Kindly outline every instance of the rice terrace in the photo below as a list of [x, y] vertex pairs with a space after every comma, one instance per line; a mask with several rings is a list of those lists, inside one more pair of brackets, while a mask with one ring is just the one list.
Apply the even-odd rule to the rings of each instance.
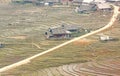
[[120, 0], [0, 0], [0, 76], [120, 76], [120, 7]]

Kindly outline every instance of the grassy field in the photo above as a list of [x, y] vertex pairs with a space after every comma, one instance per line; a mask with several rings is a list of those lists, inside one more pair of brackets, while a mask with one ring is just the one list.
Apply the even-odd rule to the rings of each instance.
[[[67, 40], [46, 40], [43, 35], [45, 30], [52, 26], [55, 26], [63, 24], [61, 23], [71, 24], [75, 24], [81, 26], [82, 28], [95, 30], [101, 27], [102, 27], [108, 23], [110, 18], [112, 14], [110, 13], [94, 12], [90, 14], [79, 14], [74, 12], [74, 7], [65, 8], [45, 7], [37, 7], [29, 5], [19, 6], [8, 5], [4, 6], [4, 5], [0, 7], [0, 42], [4, 43], [5, 47], [4, 48], [0, 48], [0, 67], [2, 67], [13, 63], [23, 59], [27, 57], [29, 57], [35, 54], [39, 53], [55, 46], [66, 41]], [[114, 57], [114, 55], [120, 55], [119, 53], [120, 52], [115, 50], [115, 49], [119, 50], [119, 46], [116, 45], [120, 43], [119, 42], [102, 43], [98, 41], [95, 40], [98, 40], [93, 37], [90, 38], [95, 42], [89, 44], [89, 42], [87, 45], [85, 44], [82, 45], [77, 42], [78, 43], [73, 43], [66, 46], [44, 56], [37, 58], [31, 62], [31, 63], [24, 66], [22, 66], [16, 69], [15, 68], [13, 73], [13, 70], [8, 72], [9, 73], [5, 73], [5, 76], [8, 75], [8, 76], [12, 74], [15, 76], [18, 75], [22, 75], [30, 73], [40, 69], [49, 67], [72, 63], [85, 62], [95, 59], [97, 60], [105, 58]], [[31, 44], [34, 43], [40, 46], [41, 47], [40, 49], [33, 45]], [[93, 56], [93, 49], [95, 49], [95, 54], [98, 56]], [[113, 48], [110, 50], [105, 50], [109, 47]], [[24, 39], [18, 38], [22, 36]], [[109, 45], [112, 44], [116, 46]], [[118, 36], [120, 35], [116, 35], [114, 36]], [[107, 52], [106, 54], [103, 52]]]

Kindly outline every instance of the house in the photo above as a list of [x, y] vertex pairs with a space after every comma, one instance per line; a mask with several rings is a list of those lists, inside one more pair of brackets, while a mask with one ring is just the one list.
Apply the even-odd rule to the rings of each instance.
[[82, 4], [83, 0], [73, 0], [72, 3], [74, 5], [78, 6]]
[[48, 2], [57, 3], [61, 1], [62, 0], [44, 0], [44, 2], [50, 3]]
[[116, 38], [111, 37], [107, 35], [102, 34], [100, 35], [99, 36], [100, 41], [118, 41], [118, 39]]
[[61, 25], [62, 28], [68, 31], [73, 32], [79, 32], [79, 28], [80, 29], [77, 25], [63, 25], [65, 24]]
[[48, 29], [45, 33], [45, 37], [48, 39], [55, 39], [53, 38], [58, 39], [70, 39], [72, 37], [72, 33], [78, 33], [79, 31], [79, 27], [78, 27], [74, 25], [63, 25], [56, 27], [52, 27]]
[[98, 11], [99, 10], [101, 10], [108, 11], [113, 9], [111, 7], [110, 4], [106, 3], [99, 3], [101, 4], [97, 4]]
[[75, 9], [76, 12], [81, 13], [89, 13], [96, 10], [96, 5], [94, 4], [86, 4], [84, 3], [82, 4]]
[[112, 3], [118, 6], [120, 6], [120, 0], [107, 0], [107, 2]]
[[107, 1], [105, 0], [94, 0], [95, 3], [105, 3]]
[[46, 38], [49, 39], [53, 38], [58, 39], [67, 39], [71, 37], [71, 32], [68, 31], [62, 28], [58, 27], [56, 28], [49, 28], [45, 33]]
[[36, 0], [10, 0], [13, 2], [11, 3], [18, 4], [30, 4], [28, 3], [35, 5], [43, 6], [44, 5], [44, 1]]
[[73, 0], [61, 0], [61, 2], [63, 5], [67, 5], [71, 4]]
[[120, 0], [105, 0], [108, 2], [120, 2]]
[[36, 0], [12, 0], [12, 4], [13, 3], [25, 4], [30, 3], [35, 4], [40, 1]]

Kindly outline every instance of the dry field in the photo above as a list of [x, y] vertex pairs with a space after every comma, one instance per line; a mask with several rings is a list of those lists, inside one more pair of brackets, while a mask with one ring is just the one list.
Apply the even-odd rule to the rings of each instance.
[[[110, 13], [104, 12], [106, 13], [98, 12], [94, 12], [90, 14], [78, 14], [74, 12], [74, 7], [61, 8], [49, 7], [37, 7], [29, 5], [20, 6], [6, 5], [2, 5], [0, 8], [0, 42], [4, 43], [5, 47], [4, 48], [0, 48], [0, 67], [2, 67], [13, 63], [35, 54], [46, 50], [57, 45], [66, 41], [67, 40], [46, 40], [43, 35], [45, 30], [51, 26], [55, 26], [60, 25], [63, 23], [70, 24], [76, 24], [81, 26], [82, 28], [94, 30], [99, 28], [102, 27], [108, 23], [110, 18], [112, 14]], [[30, 74], [33, 76], [40, 76], [40, 74], [35, 74], [40, 71], [44, 68], [59, 66], [61, 65], [73, 63], [79, 63], [90, 62], [94, 60], [96, 61], [107, 59], [115, 58], [119, 56], [120, 55], [119, 48], [120, 41], [112, 41], [104, 43], [99, 41], [98, 42], [98, 37], [97, 35], [86, 39], [86, 40], [75, 42], [64, 47], [56, 50], [57, 51], [48, 54], [44, 56], [40, 57], [37, 58], [30, 63], [17, 68], [7, 72], [3, 73], [2, 76], [30, 76]], [[113, 30], [111, 31], [105, 32], [105, 33], [120, 39], [119, 26], [118, 28], [119, 22], [117, 21]], [[42, 48], [39, 48], [33, 45], [33, 43], [38, 45], [38, 46]], [[54, 75], [57, 76], [59, 75]]]

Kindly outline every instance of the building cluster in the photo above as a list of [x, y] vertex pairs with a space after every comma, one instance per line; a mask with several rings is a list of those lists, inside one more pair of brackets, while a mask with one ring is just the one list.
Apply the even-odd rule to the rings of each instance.
[[14, 3], [18, 3], [23, 4], [31, 3], [35, 5], [43, 6], [47, 6], [62, 5], [71, 5], [76, 6], [75, 11], [75, 12], [80, 13], [89, 13], [97, 10], [101, 10], [108, 11], [112, 10], [112, 9], [109, 3], [113, 3], [120, 6], [120, 0], [11, 0], [13, 4]]
[[75, 0], [76, 5], [78, 5], [75, 10], [75, 12], [82, 13], [87, 13], [92, 12], [97, 10], [102, 11], [100, 10], [105, 11], [111, 11], [112, 9], [111, 5], [109, 4], [112, 3], [116, 5], [120, 5], [120, 0], [80, 0], [82, 1], [78, 0], [78, 1]]
[[[46, 5], [50, 6], [48, 5], [60, 4], [64, 4], [71, 5], [69, 4], [76, 5], [80, 5], [82, 3], [88, 3], [86, 4], [94, 3], [99, 4], [97, 3], [102, 3], [109, 2], [119, 4], [120, 2], [120, 0], [11, 0], [13, 3], [21, 3], [26, 4], [27, 3], [31, 3], [39, 5]], [[3, 1], [4, 1], [5, 0], [3, 0]], [[9, 1], [10, 1], [10, 0], [9, 0]]]

